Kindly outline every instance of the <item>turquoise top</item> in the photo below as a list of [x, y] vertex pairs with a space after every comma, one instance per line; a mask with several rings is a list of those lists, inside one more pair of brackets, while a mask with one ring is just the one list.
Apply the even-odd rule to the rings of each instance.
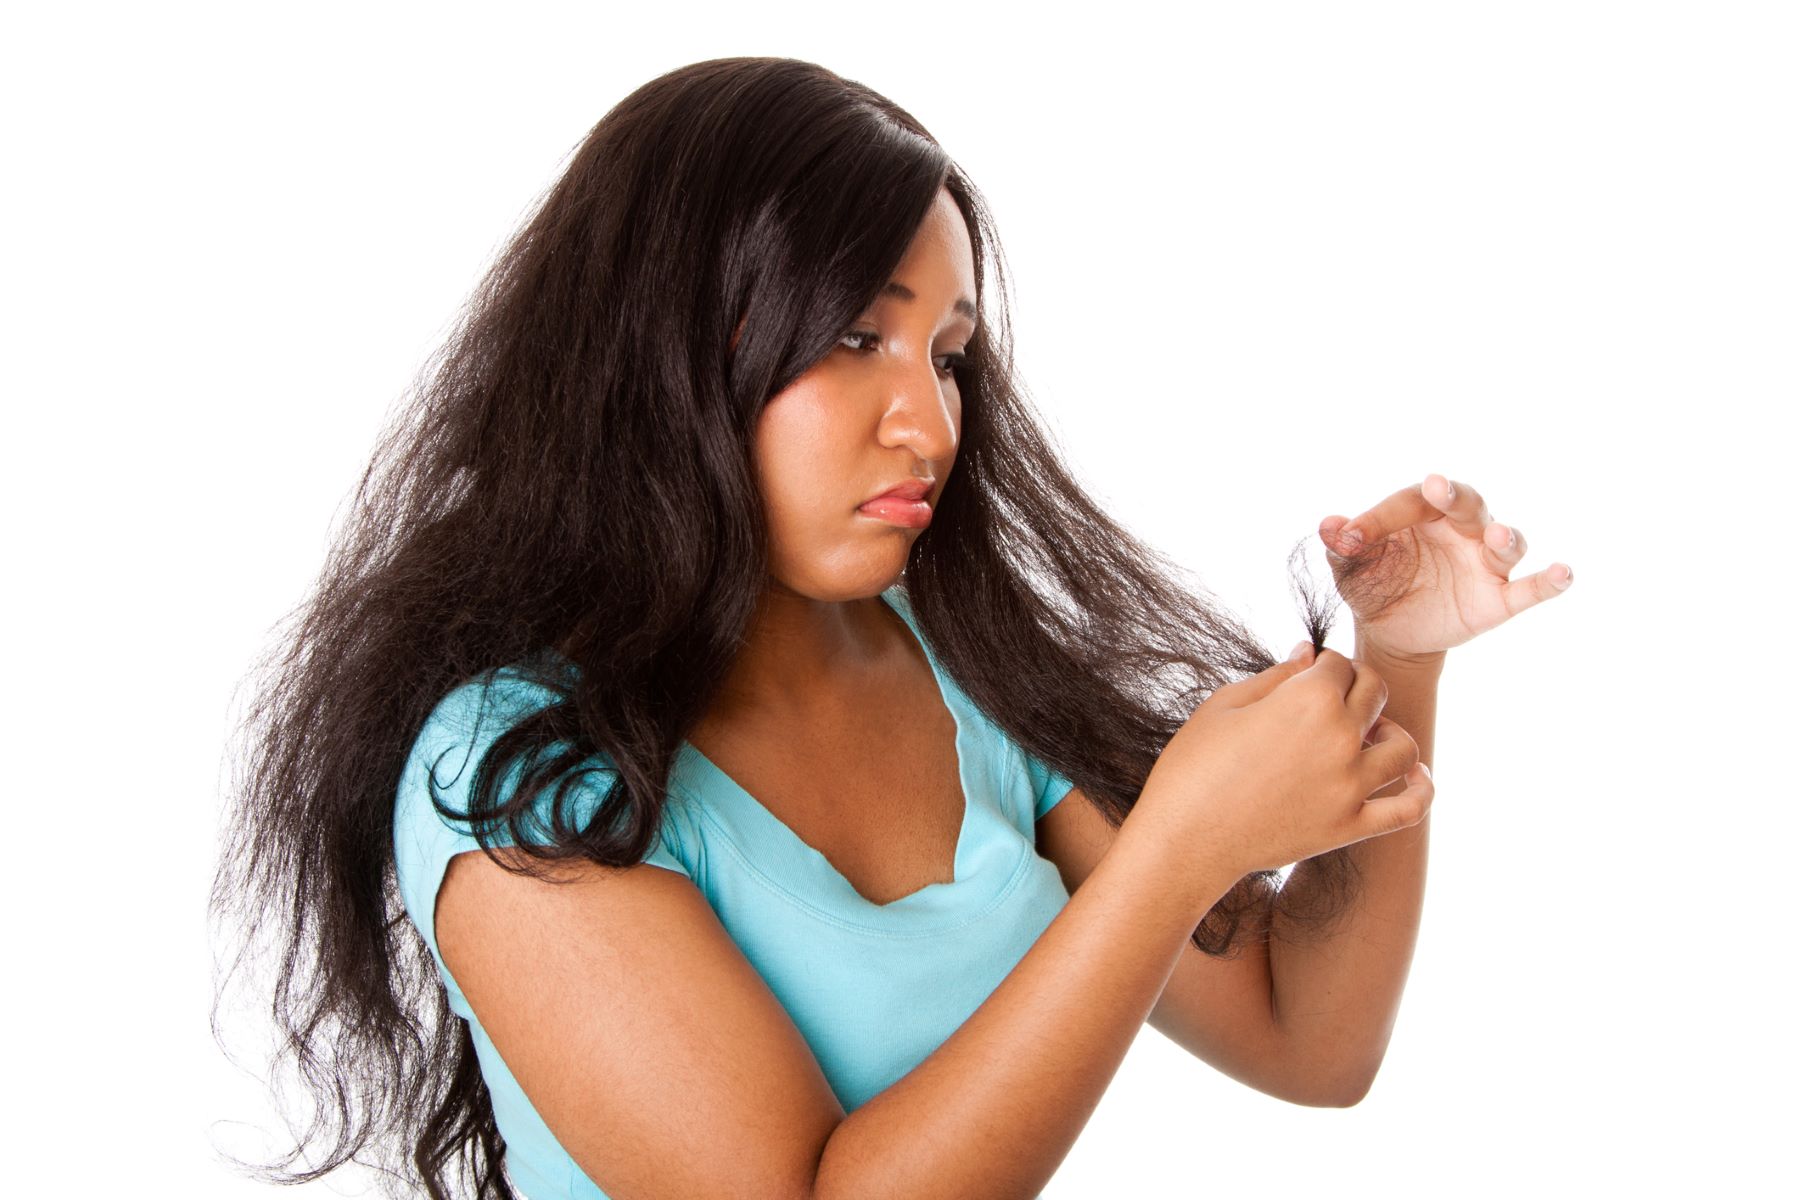
[[[679, 747], [662, 828], [645, 861], [689, 877], [803, 1034], [846, 1113], [902, 1078], [962, 1024], [1003, 980], [1069, 899], [1056, 867], [1036, 853], [1035, 824], [1073, 785], [1006, 736], [946, 675], [920, 632], [898, 583], [881, 594], [918, 638], [957, 726], [955, 742], [965, 806], [951, 883], [933, 883], [885, 905], [868, 901], [822, 856], [688, 742]], [[440, 802], [466, 811], [476, 761], [511, 722], [554, 701], [554, 694], [502, 667], [484, 694], [479, 677], [461, 684], [437, 703], [413, 746], [396, 798], [395, 845], [398, 887], [409, 916], [431, 949], [452, 1010], [468, 1024], [506, 1150], [506, 1173], [528, 1200], [608, 1200], [545, 1126], [488, 1038], [438, 953], [433, 928], [435, 897], [451, 857], [480, 846], [466, 828], [435, 813], [425, 784], [433, 763]], [[591, 772], [569, 805], [578, 824], [595, 811], [610, 775], [604, 768]], [[501, 789], [516, 782], [517, 763]]]

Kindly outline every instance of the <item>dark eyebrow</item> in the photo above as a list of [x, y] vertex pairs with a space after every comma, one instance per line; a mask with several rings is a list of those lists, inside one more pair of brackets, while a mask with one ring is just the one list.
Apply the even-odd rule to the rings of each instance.
[[[890, 296], [908, 302], [916, 299], [916, 294], [909, 288], [897, 282], [890, 281], [883, 288], [881, 294], [884, 297]], [[965, 297], [959, 297], [953, 304], [954, 311], [965, 316], [972, 322], [979, 323], [979, 314], [973, 302]]]

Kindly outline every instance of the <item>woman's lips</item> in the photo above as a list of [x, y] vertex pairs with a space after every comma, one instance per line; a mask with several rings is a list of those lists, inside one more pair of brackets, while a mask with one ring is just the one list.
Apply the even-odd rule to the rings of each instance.
[[930, 523], [932, 512], [930, 503], [923, 500], [908, 500], [892, 495], [883, 495], [861, 505], [857, 511], [862, 514], [898, 526], [912, 528], [922, 528]]

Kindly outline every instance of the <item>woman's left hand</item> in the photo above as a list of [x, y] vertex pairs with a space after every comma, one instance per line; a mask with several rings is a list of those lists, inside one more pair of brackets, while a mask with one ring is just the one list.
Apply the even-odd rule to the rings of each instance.
[[[1473, 488], [1433, 473], [1423, 483], [1400, 490], [1355, 518], [1327, 517], [1318, 528], [1342, 596], [1354, 614], [1359, 646], [1394, 659], [1431, 659], [1566, 589], [1574, 574], [1563, 562], [1512, 581], [1507, 575], [1526, 553], [1526, 539], [1517, 529], [1491, 520], [1485, 501]], [[1361, 533], [1361, 542], [1344, 539], [1346, 529]]]

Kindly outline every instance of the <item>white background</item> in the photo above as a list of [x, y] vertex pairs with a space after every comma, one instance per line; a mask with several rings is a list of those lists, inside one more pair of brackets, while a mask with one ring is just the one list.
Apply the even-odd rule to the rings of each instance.
[[[15, 1194], [270, 1196], [213, 1162], [211, 1145], [270, 1115], [209, 1039], [205, 891], [213, 863], [233, 688], [278, 618], [303, 596], [378, 428], [487, 262], [595, 119], [665, 69], [725, 54], [811, 58], [893, 97], [929, 126], [991, 199], [1014, 273], [1022, 367], [1048, 419], [1098, 498], [1284, 650], [1300, 636], [1283, 556], [1327, 514], [1352, 514], [1435, 471], [1474, 487], [1530, 544], [1519, 573], [1570, 563], [1574, 587], [1452, 653], [1441, 684], [1430, 891], [1411, 980], [1382, 1075], [1358, 1108], [1303, 1110], [1246, 1090], [1146, 1028], [1046, 1196], [1211, 1196], [1253, 1188], [1338, 1196], [1690, 1194], [1778, 1182], [1775, 1144], [1794, 1129], [1791, 681], [1784, 630], [1795, 597], [1787, 455], [1800, 366], [1800, 43], [1790, 5], [1563, 3], [1133, 6], [1025, 17], [965, 6], [61, 6], [11, 18], [3, 40], [8, 539], [12, 868], [5, 872], [10, 1177]], [[303, 1193], [361, 1191], [351, 1176]]]

